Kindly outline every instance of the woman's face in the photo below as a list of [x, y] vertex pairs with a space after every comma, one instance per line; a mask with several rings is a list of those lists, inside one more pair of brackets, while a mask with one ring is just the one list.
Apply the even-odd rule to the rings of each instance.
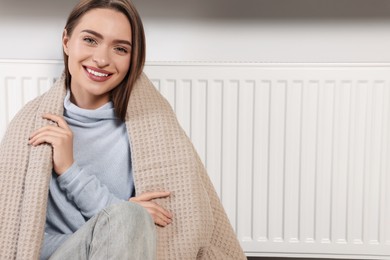
[[63, 44], [64, 51], [68, 57], [68, 65], [71, 76], [71, 101], [81, 108], [90, 109], [94, 109], [103, 105], [109, 101], [110, 97], [110, 91], [120, 84], [129, 70], [131, 53], [131, 27], [129, 22], [125, 15], [119, 12], [109, 9], [93, 9], [88, 12], [82, 17], [70, 36], [64, 31]]

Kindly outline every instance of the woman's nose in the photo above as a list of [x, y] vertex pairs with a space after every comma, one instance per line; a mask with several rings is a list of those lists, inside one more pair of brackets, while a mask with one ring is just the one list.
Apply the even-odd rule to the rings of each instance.
[[97, 67], [101, 67], [100, 68], [108, 66], [110, 62], [110, 60], [108, 48], [102, 46], [100, 47], [95, 49], [95, 51], [93, 55], [93, 61], [96, 63]]

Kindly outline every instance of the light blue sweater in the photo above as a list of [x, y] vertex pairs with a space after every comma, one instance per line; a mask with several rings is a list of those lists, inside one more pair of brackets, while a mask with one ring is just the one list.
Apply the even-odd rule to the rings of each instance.
[[95, 110], [82, 109], [70, 102], [70, 92], [68, 91], [64, 103], [64, 117], [73, 132], [74, 140], [73, 146], [75, 162], [68, 170], [59, 177], [53, 172], [49, 190], [44, 243], [41, 254], [41, 259], [47, 259], [61, 244], [87, 221], [103, 209], [111, 205], [122, 201], [126, 201], [133, 195], [134, 189], [131, 164], [130, 147], [125, 123], [116, 118], [112, 101]]

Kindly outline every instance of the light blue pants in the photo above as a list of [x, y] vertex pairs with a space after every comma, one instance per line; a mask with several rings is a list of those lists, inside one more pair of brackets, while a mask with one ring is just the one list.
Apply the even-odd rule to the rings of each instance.
[[154, 223], [149, 213], [143, 207], [131, 202], [123, 202], [109, 207], [103, 210], [98, 214], [92, 218], [60, 246], [51, 257], [50, 260], [70, 260], [82, 260], [91, 259], [95, 260], [105, 259], [103, 260], [112, 259], [118, 260], [125, 259], [141, 259], [143, 260], [156, 259], [156, 232]]

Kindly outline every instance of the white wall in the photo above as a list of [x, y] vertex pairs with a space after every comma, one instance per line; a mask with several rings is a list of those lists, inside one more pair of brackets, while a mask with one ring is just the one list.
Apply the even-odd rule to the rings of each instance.
[[[240, 1], [225, 0], [134, 0], [143, 18], [147, 34], [147, 61], [224, 61], [247, 62], [390, 62], [390, 55], [390, 1], [382, 0], [247, 0]], [[76, 0], [60, 1], [41, 0], [27, 1], [0, 0], [0, 59], [61, 59], [61, 47], [60, 42], [62, 29], [68, 14]]]

